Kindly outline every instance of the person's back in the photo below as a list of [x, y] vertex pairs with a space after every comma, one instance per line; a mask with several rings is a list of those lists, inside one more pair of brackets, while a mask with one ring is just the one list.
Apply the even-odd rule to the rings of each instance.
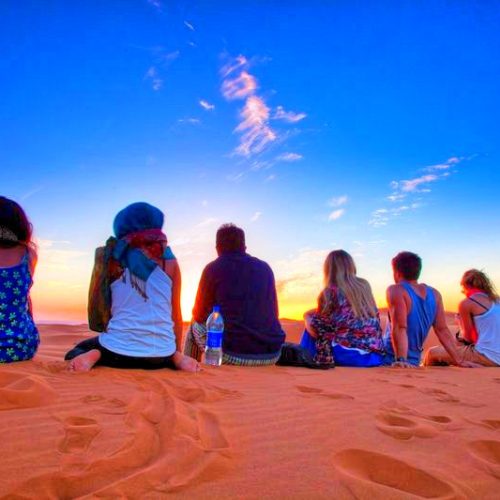
[[480, 353], [498, 365], [500, 365], [500, 303], [491, 301], [488, 308], [481, 313], [474, 316], [474, 323], [475, 323], [478, 335], [478, 340], [475, 346], [476, 351]]
[[[461, 281], [462, 291], [467, 297], [459, 303], [459, 321], [462, 337], [456, 337], [456, 349], [461, 359], [477, 366], [494, 367], [500, 366], [500, 299], [493, 284], [485, 273], [476, 269], [470, 269], [464, 273]], [[447, 365], [453, 363], [449, 353], [439, 346], [434, 346], [426, 353], [425, 365]]]
[[[410, 364], [419, 366], [423, 350], [423, 346], [430, 330], [435, 321], [437, 312], [437, 303], [434, 289], [424, 284], [411, 284], [405, 281], [402, 281], [393, 287], [393, 295], [398, 294], [402, 294], [407, 305], [406, 328], [408, 346], [407, 353], [407, 359]], [[391, 340], [391, 323], [387, 323], [387, 329], [385, 337], [386, 352], [390, 357], [394, 358], [394, 352]], [[397, 286], [401, 289], [396, 290]]]
[[123, 271], [123, 276], [115, 280], [111, 285], [111, 318], [105, 332], [101, 333], [99, 339], [101, 344], [108, 349], [123, 355], [142, 357], [170, 356], [176, 351], [176, 342], [172, 317], [172, 279], [158, 266], [151, 274], [147, 280], [148, 294], [148, 301], [143, 298], [133, 286], [132, 276], [128, 268]]
[[277, 308], [274, 279], [272, 272], [268, 264], [246, 253], [232, 252], [222, 255], [207, 266], [205, 276], [213, 288], [213, 295], [202, 297], [201, 301], [197, 301], [193, 314], [195, 321], [204, 322], [210, 313], [213, 304], [219, 305], [223, 314], [225, 329], [223, 341], [223, 351], [228, 354], [242, 355], [247, 354], [274, 354], [278, 352], [284, 340], [284, 335], [277, 316]]
[[393, 366], [407, 367], [420, 365], [424, 342], [432, 325], [440, 342], [454, 364], [467, 367], [468, 363], [460, 358], [447, 325], [441, 296], [438, 291], [418, 282], [422, 266], [422, 262], [419, 256], [411, 252], [401, 252], [392, 259], [393, 274], [395, 283], [387, 288], [387, 300], [390, 318], [386, 338], [386, 348], [388, 353], [387, 362], [392, 362]]
[[35, 354], [39, 344], [39, 335], [32, 316], [29, 292], [33, 282], [32, 277], [36, 263], [36, 253], [31, 242], [31, 226], [22, 209], [16, 202], [0, 196], [0, 363], [4, 363], [31, 359]]
[[201, 360], [207, 339], [205, 323], [214, 306], [219, 306], [225, 325], [222, 348], [223, 352], [222, 362], [227, 364], [246, 365], [260, 365], [273, 364], [278, 360], [285, 337], [278, 319], [278, 307], [274, 276], [268, 264], [246, 253], [245, 238], [243, 230], [231, 224], [220, 226], [216, 236], [216, 247], [219, 257], [205, 267], [200, 280], [193, 313], [193, 320], [186, 337], [184, 353]]

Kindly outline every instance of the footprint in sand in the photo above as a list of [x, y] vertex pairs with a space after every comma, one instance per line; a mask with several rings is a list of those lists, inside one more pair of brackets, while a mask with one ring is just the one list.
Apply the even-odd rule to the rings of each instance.
[[457, 398], [447, 392], [440, 389], [429, 388], [425, 388], [419, 391], [424, 394], [429, 395], [435, 398], [437, 401], [445, 403], [460, 403], [460, 399]]
[[58, 448], [61, 453], [80, 453], [86, 451], [94, 439], [100, 432], [100, 427], [97, 421], [91, 418], [74, 416], [73, 417], [69, 417], [64, 420], [65, 431], [65, 435], [59, 444]]
[[304, 386], [299, 385], [295, 387], [306, 397], [315, 395], [331, 399], [336, 399], [334, 400], [345, 399], [351, 400], [356, 399], [352, 396], [344, 393], [335, 393], [325, 392], [321, 389], [319, 389], [314, 387]]
[[477, 441], [473, 441], [468, 444], [469, 453], [475, 458], [479, 465], [496, 478], [500, 478], [500, 441], [488, 440], [479, 440]]
[[237, 391], [226, 389], [219, 387], [206, 385], [205, 387], [180, 387], [168, 386], [168, 389], [174, 397], [188, 403], [199, 402], [214, 402], [222, 400], [237, 398], [241, 397], [241, 393]]
[[382, 412], [376, 417], [377, 421], [377, 428], [382, 432], [396, 439], [405, 440], [413, 439], [413, 437], [428, 438], [434, 437], [438, 432], [436, 429], [429, 425], [409, 418], [403, 417], [395, 413], [389, 412]]
[[370, 496], [378, 498], [403, 498], [407, 496], [429, 498], [461, 498], [458, 492], [452, 485], [422, 469], [413, 466], [392, 456], [360, 449], [347, 449], [335, 454], [333, 461], [335, 468], [342, 477], [342, 481], [346, 483], [355, 498], [366, 498]]
[[118, 415], [126, 413], [126, 403], [120, 399], [114, 398], [108, 399], [101, 395], [88, 395], [81, 398], [80, 401], [85, 404], [93, 404], [101, 406], [100, 411], [102, 413], [116, 415]]
[[438, 424], [438, 426], [446, 426], [452, 423], [452, 419], [450, 417], [442, 415], [428, 415], [417, 411], [408, 407], [395, 403], [393, 404], [388, 404], [382, 407], [381, 413], [392, 413], [392, 414], [408, 416], [429, 421], [434, 424]]
[[223, 450], [229, 448], [229, 444], [222, 431], [222, 427], [216, 415], [204, 410], [200, 410], [197, 414], [199, 437], [205, 450]]
[[0, 410], [8, 410], [18, 408], [28, 408], [42, 406], [48, 404], [56, 398], [56, 393], [46, 381], [34, 375], [26, 375], [16, 372], [2, 371], [0, 374]]
[[484, 426], [494, 430], [500, 429], [500, 420], [488, 419], [486, 419], [481, 421], [482, 425], [484, 425]]

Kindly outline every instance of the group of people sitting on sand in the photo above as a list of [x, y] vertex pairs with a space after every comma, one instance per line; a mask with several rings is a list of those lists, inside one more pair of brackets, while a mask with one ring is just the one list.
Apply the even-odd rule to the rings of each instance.
[[[129, 205], [118, 213], [113, 224], [114, 235], [96, 253], [89, 293], [89, 327], [100, 335], [81, 341], [65, 355], [70, 370], [87, 371], [96, 365], [124, 368], [156, 369], [165, 367], [198, 372], [207, 339], [205, 323], [214, 306], [219, 306], [224, 319], [223, 364], [257, 366], [278, 364], [287, 344], [278, 316], [278, 305], [274, 276], [269, 264], [246, 253], [244, 231], [232, 224], [225, 224], [218, 229], [216, 236], [217, 259], [207, 265], [201, 276], [190, 326], [182, 347], [181, 280], [180, 268], [163, 231], [164, 215], [158, 208], [142, 202]], [[418, 281], [422, 265], [420, 257], [412, 252], [401, 252], [391, 260], [395, 284], [386, 289], [389, 317], [386, 332], [382, 332], [380, 317], [369, 283], [357, 275], [353, 258], [345, 250], [334, 250], [327, 255], [324, 265], [324, 288], [319, 295], [317, 308], [304, 313], [305, 329], [300, 345], [294, 347], [309, 355], [316, 367], [343, 366], [371, 367], [378, 366], [413, 367], [421, 365], [500, 366], [500, 300], [490, 280], [482, 271], [471, 269], [462, 276], [461, 285], [466, 298], [459, 305], [460, 336], [453, 337], [447, 325], [441, 296], [437, 290]], [[36, 248], [32, 240], [32, 227], [23, 209], [13, 200], [0, 196], [0, 363], [28, 360], [36, 354], [40, 339], [33, 317], [29, 294], [37, 261]], [[422, 361], [423, 345], [432, 326], [442, 346], [430, 348]]]

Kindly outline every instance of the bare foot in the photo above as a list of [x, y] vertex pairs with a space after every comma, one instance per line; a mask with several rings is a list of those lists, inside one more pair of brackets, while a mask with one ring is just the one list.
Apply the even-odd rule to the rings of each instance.
[[177, 351], [173, 356], [173, 360], [174, 364], [178, 370], [186, 371], [191, 372], [196, 372], [201, 371], [201, 366], [196, 360]]
[[84, 372], [90, 371], [100, 358], [102, 353], [97, 349], [93, 349], [89, 351], [76, 357], [69, 361], [68, 368], [69, 371]]

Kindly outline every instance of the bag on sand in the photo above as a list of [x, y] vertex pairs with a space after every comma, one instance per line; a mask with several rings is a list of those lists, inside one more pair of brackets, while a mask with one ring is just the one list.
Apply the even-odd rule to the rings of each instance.
[[336, 367], [334, 363], [316, 363], [311, 353], [298, 344], [285, 342], [282, 347], [280, 357], [276, 364], [280, 366], [285, 366], [304, 367], [314, 369], [327, 369]]

